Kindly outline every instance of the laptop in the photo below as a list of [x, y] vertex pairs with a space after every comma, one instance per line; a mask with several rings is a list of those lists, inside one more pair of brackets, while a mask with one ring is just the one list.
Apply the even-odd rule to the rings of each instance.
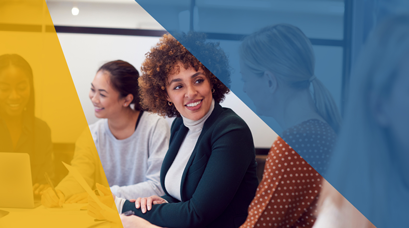
[[30, 162], [30, 158], [28, 154], [22, 153], [8, 153], [0, 152], [0, 208], [33, 208], [35, 207], [33, 191], [31, 172]]

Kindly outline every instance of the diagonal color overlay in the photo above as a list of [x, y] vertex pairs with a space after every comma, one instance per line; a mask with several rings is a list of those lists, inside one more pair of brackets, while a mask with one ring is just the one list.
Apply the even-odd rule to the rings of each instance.
[[[2, 165], [0, 169], [0, 210], [6, 212], [4, 217], [0, 216], [0, 227], [90, 227], [98, 224], [102, 227], [110, 227], [110, 223], [97, 221], [82, 208], [88, 204], [64, 204], [62, 198], [68, 199], [69, 194], [83, 193], [82, 188], [74, 181], [66, 183], [61, 187], [60, 180], [72, 179], [64, 167], [61, 161], [69, 163], [73, 155], [80, 156], [83, 151], [73, 148], [79, 136], [82, 148], [86, 148], [93, 157], [98, 161], [87, 170], [81, 169], [80, 174], [93, 173], [86, 181], [92, 189], [98, 183], [108, 189], [106, 204], [115, 206], [109, 190], [107, 181], [92, 138], [66, 62], [45, 1], [41, 0], [33, 0], [11, 1], [6, 0], [0, 3], [0, 117], [0, 154]], [[112, 209], [112, 220], [122, 228], [116, 209]]]
[[[345, 62], [350, 47], [344, 35], [344, 17], [353, 17], [345, 12], [344, 1], [298, 1], [290, 6], [283, 1], [183, 1], [137, 0], [139, 4], [198, 59], [223, 82], [248, 106], [275, 131], [307, 162], [326, 179], [377, 227], [397, 227], [406, 224], [403, 213], [408, 212], [407, 185], [407, 153], [409, 149], [403, 138], [407, 137], [408, 120], [402, 116], [408, 113], [406, 95], [400, 93], [399, 83], [407, 85], [407, 80], [401, 75], [408, 74], [401, 62], [407, 61], [408, 51], [407, 46], [408, 35], [403, 28], [408, 25], [406, 17], [398, 17], [388, 21], [374, 34], [368, 38], [368, 44], [351, 75], [351, 90], [349, 94], [349, 70], [336, 66], [350, 64]], [[218, 43], [230, 60], [230, 82], [215, 71], [218, 62], [208, 62], [207, 53], [191, 48], [193, 41], [182, 34], [191, 31], [206, 33], [209, 41]], [[341, 103], [346, 114], [345, 127], [343, 127], [340, 113]], [[276, 170], [285, 175], [287, 161]], [[277, 152], [277, 164], [281, 164], [278, 159], [285, 159]], [[338, 135], [342, 136], [337, 144]]]

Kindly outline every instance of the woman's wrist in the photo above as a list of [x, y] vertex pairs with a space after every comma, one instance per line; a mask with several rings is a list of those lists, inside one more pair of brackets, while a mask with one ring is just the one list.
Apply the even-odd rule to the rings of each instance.
[[117, 210], [119, 214], [122, 214], [123, 207], [126, 200], [122, 198], [116, 197], [115, 196], [114, 200]]

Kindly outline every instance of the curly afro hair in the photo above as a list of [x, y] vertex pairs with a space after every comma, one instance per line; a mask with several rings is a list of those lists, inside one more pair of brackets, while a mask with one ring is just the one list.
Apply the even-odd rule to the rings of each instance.
[[[178, 73], [177, 63], [181, 62], [185, 69], [192, 67], [197, 71], [201, 68], [210, 81], [214, 89], [213, 98], [218, 104], [224, 99], [226, 94], [230, 91], [228, 87], [230, 83], [230, 74], [228, 60], [225, 54], [220, 48], [218, 43], [206, 43], [204, 34], [190, 32], [187, 35], [183, 34], [179, 38], [180, 42], [170, 34], [165, 34], [155, 46], [146, 54], [146, 58], [142, 65], [141, 69], [142, 75], [139, 79], [140, 97], [142, 108], [159, 114], [159, 115], [171, 117], [180, 116], [180, 114], [173, 105], [169, 107], [167, 97], [168, 97], [166, 89], [167, 83], [167, 78], [170, 73]], [[201, 56], [203, 60], [203, 64], [195, 57], [192, 53]], [[205, 65], [212, 67], [212, 73]], [[223, 80], [227, 85], [223, 84], [219, 78]], [[181, 43], [185, 44], [184, 48]]]

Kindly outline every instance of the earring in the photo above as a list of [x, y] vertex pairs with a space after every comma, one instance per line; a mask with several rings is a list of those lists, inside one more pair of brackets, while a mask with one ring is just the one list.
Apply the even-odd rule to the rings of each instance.
[[128, 104], [126, 103], [125, 102], [124, 107], [127, 107]]
[[212, 90], [212, 93], [216, 92], [215, 91], [214, 87]]
[[169, 102], [168, 100], [168, 105], [171, 106], [172, 106], [172, 102]]

